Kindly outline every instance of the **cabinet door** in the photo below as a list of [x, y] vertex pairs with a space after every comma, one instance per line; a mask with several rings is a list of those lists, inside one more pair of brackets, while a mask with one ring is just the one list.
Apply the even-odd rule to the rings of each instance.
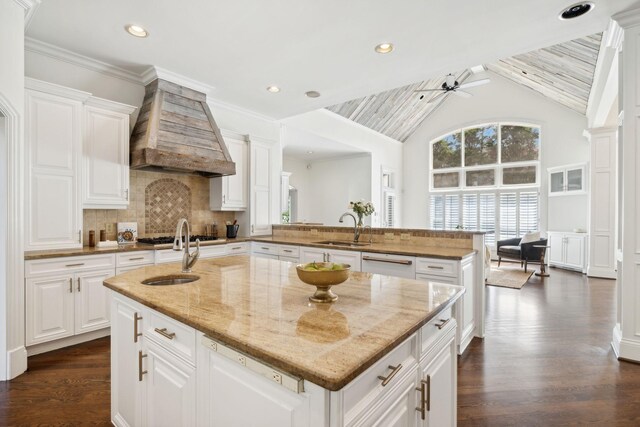
[[199, 389], [203, 396], [199, 396], [201, 414], [199, 418], [199, 425], [220, 427], [235, 426], [270, 427], [274, 426], [283, 427], [306, 426], [312, 425], [310, 397], [306, 394], [297, 394], [287, 389], [212, 351], [207, 351], [207, 355], [198, 361], [203, 363], [202, 371], [204, 375], [200, 375], [198, 380], [204, 383]]
[[223, 178], [223, 208], [232, 208], [244, 210], [247, 206], [247, 193], [246, 186], [247, 182], [246, 178], [247, 170], [246, 166], [247, 160], [247, 145], [246, 141], [231, 139], [226, 139], [227, 147], [232, 159], [235, 163], [236, 167], [236, 175], [228, 176]]
[[107, 288], [103, 284], [104, 280], [114, 275], [114, 270], [102, 270], [104, 271], [77, 273], [75, 279], [75, 333], [78, 334], [104, 328], [110, 326], [110, 295]]
[[567, 169], [566, 174], [566, 192], [584, 192], [584, 177], [585, 167], [581, 166], [582, 167], [578, 167]]
[[129, 204], [129, 115], [87, 105], [85, 109], [85, 130], [83, 148], [83, 186], [83, 208], [104, 209], [125, 209]]
[[325, 262], [325, 256], [328, 251], [323, 249], [316, 248], [300, 247], [300, 262], [302, 263], [321, 262]]
[[271, 204], [271, 151], [269, 147], [265, 145], [256, 143], [252, 143], [251, 150], [251, 178], [252, 182], [251, 189], [251, 236], [271, 234], [270, 220]]
[[78, 165], [81, 148], [81, 102], [35, 91], [27, 90], [26, 95], [26, 113], [25, 134], [27, 163], [25, 196], [27, 220], [26, 229], [26, 250], [82, 247], [82, 210], [79, 202], [78, 179]]
[[584, 266], [584, 238], [581, 236], [577, 236], [569, 235], [565, 237], [565, 266], [575, 268], [582, 270]]
[[366, 418], [363, 420], [352, 425], [362, 427], [366, 426], [387, 427], [412, 427], [418, 425], [420, 418], [420, 412], [416, 409], [420, 407], [420, 393], [416, 390], [419, 386], [417, 380], [415, 372], [414, 374], [406, 378], [400, 386], [400, 393], [394, 393]]
[[147, 354], [143, 362], [143, 368], [148, 372], [143, 376], [142, 411], [143, 418], [142, 425], [157, 427], [190, 426], [195, 425], [196, 413], [196, 372], [195, 367], [172, 355], [168, 351], [145, 337], [143, 354]]
[[73, 277], [68, 275], [51, 277], [26, 279], [26, 345], [32, 345], [74, 335], [74, 308]]
[[330, 250], [326, 252], [330, 255], [328, 261], [332, 262], [337, 263], [349, 264], [351, 267], [351, 271], [361, 271], [361, 252], [341, 251]]
[[549, 174], [549, 192], [553, 194], [554, 193], [560, 193], [564, 191], [565, 186], [565, 182], [564, 171], [556, 171], [558, 172], [553, 172]]
[[564, 235], [557, 233], [548, 233], [549, 241], [548, 260], [550, 264], [559, 265], [564, 264]]
[[422, 380], [427, 382], [426, 389], [425, 418], [422, 422], [422, 426], [427, 427], [452, 427], [456, 425], [457, 385], [457, 360], [454, 335], [450, 334], [449, 338], [445, 346], [432, 359], [427, 358], [425, 362], [427, 363], [422, 374]]
[[134, 332], [143, 330], [142, 308], [133, 304], [123, 302], [120, 298], [115, 297], [111, 306], [111, 326], [112, 330], [111, 339], [111, 419], [113, 424], [120, 427], [141, 425], [140, 391], [138, 372], [138, 352], [141, 348], [140, 343], [141, 337], [136, 337]]

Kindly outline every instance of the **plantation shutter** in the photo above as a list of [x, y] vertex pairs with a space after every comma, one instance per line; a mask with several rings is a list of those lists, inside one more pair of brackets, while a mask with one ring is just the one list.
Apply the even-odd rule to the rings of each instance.
[[478, 230], [478, 195], [474, 194], [463, 194], [463, 226], [465, 230]]
[[479, 224], [480, 222], [479, 230], [486, 232], [485, 239], [485, 244], [492, 246], [495, 244], [496, 218], [496, 198], [495, 194], [479, 194]]
[[519, 202], [519, 211], [520, 235], [538, 230], [538, 196], [537, 192], [529, 192], [525, 193], [520, 193]]
[[455, 195], [445, 195], [445, 214], [444, 229], [454, 229], [460, 224], [459, 217], [459, 196], [454, 194]]
[[385, 192], [385, 217], [386, 227], [395, 227], [396, 201], [396, 195], [392, 192]]
[[500, 196], [500, 239], [505, 239], [518, 237], [517, 228], [517, 197], [516, 193], [502, 193]]
[[430, 210], [431, 228], [435, 230], [440, 230], [444, 229], [444, 195], [432, 195], [430, 199]]

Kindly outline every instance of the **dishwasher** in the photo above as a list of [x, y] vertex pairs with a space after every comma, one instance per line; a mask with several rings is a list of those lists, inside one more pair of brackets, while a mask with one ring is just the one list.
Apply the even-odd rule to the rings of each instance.
[[361, 268], [363, 272], [366, 272], [406, 278], [415, 280], [415, 264], [416, 258], [409, 256], [387, 254], [371, 253], [363, 252], [361, 260]]

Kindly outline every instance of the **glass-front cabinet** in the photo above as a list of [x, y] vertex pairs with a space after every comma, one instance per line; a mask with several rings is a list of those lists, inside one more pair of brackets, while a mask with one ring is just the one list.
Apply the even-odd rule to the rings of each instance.
[[548, 169], [549, 177], [549, 196], [567, 195], [574, 194], [586, 194], [586, 164], [577, 164], [551, 168]]

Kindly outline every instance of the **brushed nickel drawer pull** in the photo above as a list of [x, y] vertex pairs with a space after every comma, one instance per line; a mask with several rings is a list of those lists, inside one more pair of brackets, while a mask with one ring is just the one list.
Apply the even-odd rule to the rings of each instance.
[[155, 328], [154, 330], [161, 335], [171, 340], [175, 338], [176, 334], [174, 332], [168, 333], [166, 328], [158, 329], [160, 328]]
[[382, 380], [381, 384], [383, 387], [387, 385], [400, 370], [402, 368], [402, 364], [399, 364], [396, 366], [389, 365], [388, 368], [392, 370], [388, 376], [387, 377], [379, 376], [378, 375], [378, 379]]
[[73, 278], [69, 278], [69, 292], [72, 293], [73, 291]]
[[261, 247], [262, 250], [270, 250], [270, 248], [266, 247]]
[[136, 257], [132, 258], [129, 258], [130, 261], [142, 260], [146, 259], [143, 257]]
[[85, 264], [83, 263], [77, 263], [75, 264], [67, 264], [66, 267], [77, 267], [82, 266]]
[[143, 358], [146, 358], [148, 355], [142, 353], [141, 349], [138, 353], [138, 376], [140, 383], [143, 379], [143, 375], [147, 373], [147, 371], [143, 369]]
[[80, 292], [81, 290], [81, 279], [82, 278], [78, 277], [77, 282], [77, 291]]
[[391, 259], [379, 258], [375, 257], [363, 256], [362, 259], [368, 261], [383, 262], [396, 264], [405, 265], [412, 265], [414, 261], [410, 260], [399, 260]]
[[450, 318], [445, 320], [446, 319], [441, 319], [439, 320], [443, 323], [435, 324], [435, 325], [439, 330], [443, 329], [445, 325], [446, 325], [450, 322], [451, 318], [450, 316]]
[[431, 388], [430, 379], [430, 375], [427, 375], [426, 386], [427, 390], [426, 405], [426, 411], [430, 411], [430, 394]]
[[426, 411], [425, 407], [426, 401], [426, 389], [427, 381], [423, 380], [421, 380], [421, 382], [420, 387], [416, 387], [416, 390], [420, 392], [420, 406], [415, 408], [415, 409], [421, 413], [421, 419], [424, 420], [426, 419]]
[[434, 266], [430, 265], [428, 266], [427, 267], [427, 268], [431, 269], [435, 269], [442, 270], [445, 268], [442, 266]]
[[232, 250], [238, 250], [242, 249], [242, 247], [232, 247]]
[[284, 249], [283, 248], [283, 252], [292, 253], [293, 251], [292, 250]]
[[134, 343], [136, 343], [138, 341], [138, 337], [143, 335], [140, 333], [138, 331], [138, 321], [141, 320], [142, 320], [142, 316], [138, 316], [138, 314], [136, 311], [134, 314]]

